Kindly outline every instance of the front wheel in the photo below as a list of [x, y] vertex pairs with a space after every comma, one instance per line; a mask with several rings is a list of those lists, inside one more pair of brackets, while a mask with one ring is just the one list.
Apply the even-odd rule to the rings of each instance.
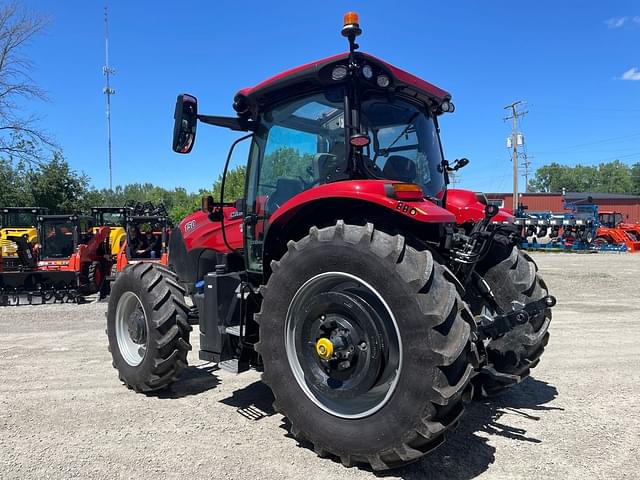
[[173, 383], [187, 364], [187, 355], [191, 347], [189, 343], [189, 333], [192, 329], [187, 320], [189, 309], [184, 302], [184, 289], [178, 284], [176, 275], [166, 268], [152, 262], [141, 262], [125, 269], [112, 285], [107, 314], [107, 334], [114, 367], [118, 372], [120, 380], [128, 387], [139, 392], [149, 392], [162, 389]]
[[445, 431], [454, 425], [463, 411], [463, 397], [471, 395], [469, 380], [473, 372], [474, 350], [470, 340], [473, 330], [473, 320], [452, 283], [447, 279], [448, 271], [425, 250], [417, 250], [406, 244], [403, 235], [393, 236], [375, 229], [370, 223], [365, 226], [347, 225], [340, 221], [335, 226], [319, 229], [313, 227], [308, 236], [297, 242], [290, 242], [288, 251], [279, 262], [272, 262], [273, 272], [263, 290], [262, 311], [255, 317], [260, 325], [260, 342], [257, 347], [264, 361], [263, 379], [271, 388], [275, 397], [275, 408], [290, 419], [293, 436], [310, 441], [320, 456], [336, 455], [347, 466], [366, 462], [377, 470], [393, 468], [416, 460], [443, 441]]

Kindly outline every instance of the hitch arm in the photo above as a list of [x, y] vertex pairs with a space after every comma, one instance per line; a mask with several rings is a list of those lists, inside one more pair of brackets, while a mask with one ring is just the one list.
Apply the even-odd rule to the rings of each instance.
[[538, 300], [528, 303], [524, 305], [520, 308], [504, 314], [499, 314], [492, 318], [485, 316], [481, 317], [478, 328], [480, 336], [487, 339], [496, 339], [508, 332], [517, 326], [522, 325], [527, 323], [531, 317], [542, 313], [545, 309], [550, 308], [556, 305], [556, 298], [550, 294]]

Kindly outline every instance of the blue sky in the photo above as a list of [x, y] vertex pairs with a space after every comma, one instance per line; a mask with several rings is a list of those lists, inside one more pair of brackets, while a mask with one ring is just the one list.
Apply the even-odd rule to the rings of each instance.
[[[447, 158], [469, 157], [473, 162], [461, 172], [461, 186], [477, 190], [506, 191], [511, 190], [511, 165], [505, 141], [511, 130], [502, 107], [515, 100], [526, 100], [529, 113], [521, 123], [533, 168], [550, 162], [594, 164], [618, 158], [630, 164], [640, 161], [640, 1], [587, 2], [581, 1], [484, 1], [436, 2], [407, 0], [400, 2], [365, 1], [269, 2], [208, 1], [202, 0], [186, 2], [110, 0], [111, 64], [117, 71], [111, 82], [117, 93], [112, 99], [114, 184], [149, 181], [169, 188], [180, 186], [192, 190], [210, 186], [221, 171], [229, 145], [238, 134], [200, 124], [194, 153], [185, 157], [170, 151], [175, 94], [186, 91], [198, 97], [200, 112], [232, 116], [231, 102], [236, 91], [289, 68], [346, 50], [346, 41], [339, 34], [343, 12], [357, 10], [364, 33], [360, 38], [361, 49], [409, 71], [451, 92], [457, 111], [441, 120], [443, 142]], [[25, 0], [28, 6], [53, 17], [47, 32], [33, 41], [28, 52], [35, 62], [34, 79], [49, 92], [52, 102], [28, 106], [43, 116], [42, 124], [58, 141], [72, 167], [90, 174], [96, 187], [108, 186], [105, 107], [103, 88], [104, 39], [103, 2], [82, 0], [49, 1]], [[244, 163], [240, 150], [233, 163]]]

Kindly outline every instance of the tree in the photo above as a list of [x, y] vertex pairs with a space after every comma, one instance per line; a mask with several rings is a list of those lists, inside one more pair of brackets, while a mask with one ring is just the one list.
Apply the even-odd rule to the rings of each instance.
[[33, 205], [33, 199], [27, 188], [26, 181], [26, 173], [24, 164], [20, 162], [14, 167], [12, 162], [5, 160], [0, 160], [0, 206], [10, 206]]
[[53, 157], [49, 162], [43, 163], [26, 173], [26, 184], [35, 205], [48, 208], [50, 213], [73, 213], [83, 209], [86, 202], [85, 198], [89, 190], [89, 177], [83, 173], [79, 173], [71, 169], [69, 165], [59, 152], [55, 152]]
[[640, 196], [640, 162], [639, 162], [632, 165], [631, 170], [631, 178], [633, 193]]
[[36, 115], [24, 114], [23, 102], [33, 100], [47, 100], [45, 92], [33, 82], [30, 75], [34, 65], [24, 53], [24, 49], [37, 34], [41, 33], [48, 23], [48, 19], [36, 13], [23, 9], [16, 1], [0, 6], [0, 153], [9, 158], [21, 160], [31, 163], [38, 163], [44, 155], [40, 147], [55, 148], [54, 143], [45, 132], [38, 128]]
[[[562, 192], [563, 190], [571, 192], [633, 193], [638, 191], [633, 179], [633, 169], [616, 159], [615, 161], [594, 166], [586, 166], [578, 165], [573, 167], [559, 164], [555, 162], [536, 169], [535, 177], [529, 183], [530, 192]], [[640, 177], [640, 165], [636, 174]]]
[[[243, 198], [245, 193], [245, 188], [246, 166], [240, 165], [228, 171], [225, 182], [225, 195], [224, 202], [233, 202], [238, 199]], [[222, 175], [221, 173], [213, 186], [212, 196], [216, 202], [220, 201], [222, 179]]]

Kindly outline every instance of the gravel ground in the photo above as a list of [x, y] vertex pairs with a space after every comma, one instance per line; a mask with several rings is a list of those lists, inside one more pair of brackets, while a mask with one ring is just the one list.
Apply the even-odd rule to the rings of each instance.
[[[181, 381], [166, 393], [152, 397], [136, 394], [121, 385], [112, 367], [104, 331], [106, 304], [0, 307], [0, 478], [167, 478], [280, 479], [375, 478], [375, 473], [359, 468], [348, 469], [331, 460], [321, 459], [288, 435], [280, 416], [271, 409], [272, 396], [254, 371], [236, 376], [199, 361], [195, 352]], [[471, 403], [457, 430], [449, 436], [447, 443], [416, 464], [378, 476], [407, 479], [444, 478], [638, 478], [640, 470], [640, 305], [638, 283], [640, 255], [615, 255], [539, 254], [534, 257], [558, 304], [554, 311], [551, 342], [533, 377], [490, 402]], [[192, 336], [197, 353], [197, 334]]]

